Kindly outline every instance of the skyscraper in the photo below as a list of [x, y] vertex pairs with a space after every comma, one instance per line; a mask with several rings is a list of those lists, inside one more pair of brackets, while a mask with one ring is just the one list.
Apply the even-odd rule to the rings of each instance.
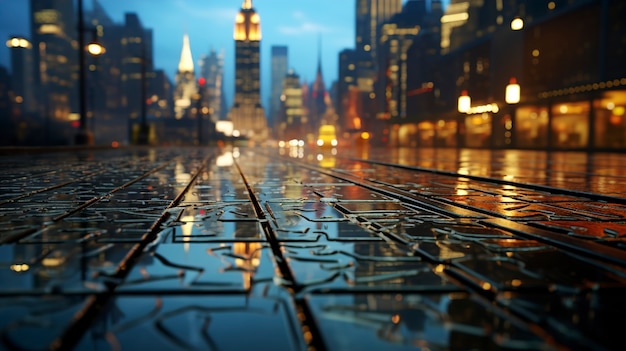
[[281, 117], [277, 128], [281, 139], [289, 140], [294, 139], [302, 139], [305, 132], [303, 124], [305, 120], [303, 101], [303, 94], [302, 85], [298, 74], [292, 70], [287, 73], [283, 79], [282, 90], [282, 110]]
[[271, 128], [275, 127], [275, 123], [277, 119], [277, 113], [279, 115], [281, 103], [280, 98], [282, 94], [283, 86], [283, 81], [288, 72], [288, 48], [285, 46], [272, 46], [271, 57], [272, 68], [271, 71], [271, 91], [269, 105], [268, 124]]
[[30, 0], [31, 20], [31, 30], [34, 58], [35, 86], [39, 89], [38, 93], [41, 111], [41, 115], [58, 122], [69, 122], [71, 111], [77, 109], [72, 106], [77, 104], [77, 95], [75, 89], [75, 83], [72, 77], [77, 68], [78, 54], [72, 43], [76, 36], [76, 23], [74, 11], [73, 0]]
[[123, 54], [121, 66], [122, 90], [123, 95], [122, 100], [122, 105], [129, 118], [129, 123], [130, 127], [129, 132], [130, 142], [134, 139], [130, 134], [135, 135], [146, 110], [146, 89], [148, 77], [153, 70], [152, 30], [144, 28], [137, 14], [133, 13], [126, 13], [124, 26], [117, 28], [120, 39], [122, 45], [121, 50]]
[[233, 128], [243, 136], [257, 140], [263, 140], [267, 135], [267, 125], [263, 108], [261, 102], [260, 85], [260, 48], [261, 36], [260, 17], [253, 8], [251, 0], [244, 0], [241, 10], [237, 15], [234, 31], [235, 47], [235, 94], [234, 103], [230, 111], [229, 118], [233, 123]]
[[31, 44], [26, 38], [20, 37], [12, 37], [7, 41], [7, 45], [10, 49], [11, 65], [13, 76], [10, 88], [15, 95], [16, 111], [21, 115], [31, 113], [35, 113], [37, 109], [37, 101], [34, 90], [33, 57], [33, 48]]
[[226, 105], [223, 90], [224, 68], [224, 57], [223, 53], [218, 53], [212, 49], [209, 54], [202, 57], [201, 60], [201, 70], [200, 75], [206, 80], [206, 88], [205, 105], [211, 109], [211, 115], [214, 120], [222, 120], [225, 116]]
[[194, 65], [190, 45], [189, 38], [186, 33], [183, 38], [183, 47], [182, 45], [181, 55], [175, 79], [174, 106], [175, 108], [175, 119], [182, 119], [191, 105], [192, 98], [198, 91], [194, 69]]
[[380, 37], [380, 27], [393, 16], [402, 11], [402, 0], [356, 0], [356, 48], [357, 52], [364, 52], [369, 53], [373, 61], [376, 57], [377, 49]]

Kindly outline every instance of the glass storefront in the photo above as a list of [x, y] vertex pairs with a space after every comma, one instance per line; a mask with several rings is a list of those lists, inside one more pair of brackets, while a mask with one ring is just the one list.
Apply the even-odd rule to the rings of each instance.
[[436, 127], [436, 146], [445, 147], [453, 147], [457, 146], [457, 121], [450, 121], [438, 120]]
[[522, 148], [546, 148], [548, 145], [548, 122], [549, 116], [547, 107], [531, 106], [524, 106], [516, 109], [514, 125], [515, 125], [515, 146]]
[[467, 116], [465, 119], [465, 147], [474, 148], [486, 148], [490, 147], [490, 141], [492, 134], [492, 117], [490, 113], [484, 113]]
[[626, 107], [626, 91], [613, 91], [604, 93], [601, 99], [594, 100], [593, 104], [595, 121], [594, 126], [594, 147], [600, 149], [613, 149], [617, 150], [626, 148], [626, 117], [625, 113]]
[[585, 148], [588, 146], [589, 128], [589, 119], [590, 105], [588, 101], [577, 102], [557, 103], [552, 106], [552, 147], [562, 149], [574, 149]]

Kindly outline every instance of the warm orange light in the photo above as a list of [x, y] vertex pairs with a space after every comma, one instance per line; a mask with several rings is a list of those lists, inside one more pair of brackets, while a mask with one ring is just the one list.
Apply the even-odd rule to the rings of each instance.
[[515, 77], [512, 77], [509, 82], [509, 83], [506, 87], [505, 95], [505, 99], [506, 103], [511, 104], [516, 104], [520, 102], [521, 89], [519, 84], [517, 82]]
[[522, 18], [516, 17], [511, 22], [510, 26], [512, 30], [517, 31], [522, 30], [524, 26], [524, 22]]
[[367, 132], [362, 132], [361, 135], [361, 139], [365, 140], [369, 140], [370, 138], [370, 134]]
[[92, 42], [87, 45], [87, 50], [90, 54], [94, 56], [98, 56], [104, 54], [106, 51], [104, 47], [98, 43], [96, 42]]
[[468, 94], [467, 90], [463, 90], [461, 93], [461, 96], [459, 96], [458, 101], [458, 111], [461, 113], [467, 113], [470, 111], [471, 105], [471, 99], [469, 95]]

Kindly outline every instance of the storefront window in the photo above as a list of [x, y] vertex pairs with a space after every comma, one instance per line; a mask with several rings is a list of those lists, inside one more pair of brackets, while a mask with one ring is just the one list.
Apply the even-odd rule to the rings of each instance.
[[436, 146], [445, 147], [453, 147], [457, 146], [457, 121], [450, 121], [438, 120], [436, 127]]
[[399, 127], [398, 132], [398, 136], [399, 146], [415, 147], [418, 146], [419, 138], [418, 130], [416, 124], [404, 124]]
[[626, 107], [626, 91], [615, 91], [605, 93], [602, 98], [594, 101], [595, 131], [595, 140], [594, 145], [596, 148], [609, 149], [622, 149], [626, 148], [626, 117], [625, 113]]
[[490, 146], [490, 140], [492, 132], [491, 123], [491, 114], [487, 113], [470, 115], [465, 118], [465, 125], [466, 129], [465, 140], [465, 146], [472, 148], [486, 148]]
[[567, 149], [574, 148], [584, 148], [588, 146], [589, 126], [589, 102], [583, 101], [584, 102], [566, 103], [559, 103], [552, 106], [552, 140], [554, 148], [563, 148]]
[[517, 109], [515, 117], [515, 143], [517, 147], [524, 148], [547, 148], [548, 114], [548, 109], [544, 107], [530, 106], [525, 106]]
[[435, 128], [434, 123], [430, 122], [422, 122], [418, 124], [418, 132], [419, 146], [428, 147], [432, 147], [436, 145], [434, 145], [435, 137]]

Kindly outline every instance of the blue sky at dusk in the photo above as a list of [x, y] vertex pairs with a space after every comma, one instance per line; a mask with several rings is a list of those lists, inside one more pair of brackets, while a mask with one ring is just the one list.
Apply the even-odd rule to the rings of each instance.
[[[318, 43], [321, 38], [323, 76], [328, 87], [337, 78], [338, 54], [341, 50], [354, 47], [355, 17], [355, 0], [253, 0], [254, 7], [261, 17], [262, 35], [261, 53], [263, 104], [267, 104], [270, 82], [270, 54], [272, 45], [286, 45], [289, 49], [289, 65], [304, 80], [310, 82], [315, 78], [318, 54]], [[234, 44], [233, 35], [234, 19], [242, 4], [241, 0], [98, 0], [115, 23], [123, 23], [125, 13], [133, 12], [138, 14], [144, 26], [153, 29], [155, 67], [164, 70], [173, 81], [180, 56], [184, 32], [189, 34], [193, 59], [197, 62], [201, 56], [212, 49], [223, 52], [225, 56], [225, 91], [230, 105], [233, 96], [234, 58]], [[28, 10], [29, 0], [0, 0], [0, 39], [4, 42], [12, 35], [30, 36]], [[0, 45], [0, 65], [10, 68], [8, 47]], [[84, 0], [85, 8], [91, 9], [91, 0]]]

